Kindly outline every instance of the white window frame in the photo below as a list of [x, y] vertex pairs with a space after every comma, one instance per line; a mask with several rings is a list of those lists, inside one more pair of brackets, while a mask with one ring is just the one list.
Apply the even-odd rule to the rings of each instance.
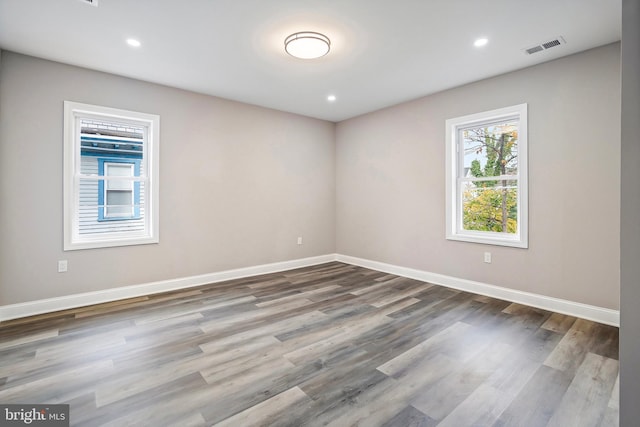
[[[98, 248], [159, 243], [159, 126], [160, 117], [156, 115], [68, 101], [64, 101], [64, 156], [63, 165], [64, 247], [64, 251]], [[80, 122], [82, 118], [127, 123], [143, 128], [145, 132], [145, 142], [143, 149], [144, 174], [131, 180], [144, 182], [144, 197], [145, 203], [144, 230], [137, 232], [111, 232], [89, 235], [79, 233], [79, 207], [80, 203], [79, 188], [81, 179], [110, 179], [93, 175], [82, 175], [81, 170], [81, 155]]]
[[[521, 248], [528, 248], [528, 205], [527, 130], [527, 103], [450, 119], [446, 120], [446, 239], [484, 244], [507, 246]], [[459, 147], [462, 143], [460, 135], [461, 130], [467, 128], [516, 118], [519, 122], [518, 127], [518, 173], [515, 177], [518, 184], [517, 198], [518, 220], [517, 233], [505, 233], [486, 231], [463, 230], [462, 195], [462, 175], [464, 170], [463, 155], [464, 150]]]

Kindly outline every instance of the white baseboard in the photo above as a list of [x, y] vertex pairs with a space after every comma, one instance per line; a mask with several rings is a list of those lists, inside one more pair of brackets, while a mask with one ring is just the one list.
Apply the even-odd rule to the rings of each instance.
[[619, 327], [620, 321], [620, 311], [570, 301], [542, 295], [510, 289], [479, 282], [423, 271], [345, 255], [337, 254], [336, 260], [342, 262], [401, 276], [478, 294], [573, 316], [613, 326]]
[[3, 321], [35, 315], [102, 303], [198, 286], [224, 281], [283, 271], [335, 261], [335, 254], [325, 255], [248, 267], [200, 275], [141, 284], [110, 289], [39, 300], [22, 303], [0, 306], [0, 321]]
[[619, 311], [506, 288], [469, 280], [384, 263], [340, 254], [328, 254], [319, 256], [242, 268], [200, 275], [141, 284], [85, 293], [8, 305], [0, 306], [0, 322], [13, 319], [85, 306], [198, 286], [230, 280], [278, 272], [335, 261], [354, 265], [461, 290], [582, 318], [614, 326], [619, 326], [620, 318]]

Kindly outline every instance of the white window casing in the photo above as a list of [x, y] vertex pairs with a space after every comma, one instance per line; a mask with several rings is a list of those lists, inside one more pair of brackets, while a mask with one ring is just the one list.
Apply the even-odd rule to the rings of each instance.
[[[63, 167], [64, 251], [72, 250], [159, 243], [159, 116], [157, 115], [67, 101], [64, 101], [64, 162]], [[92, 126], [106, 130], [93, 129], [91, 135], [86, 135], [86, 128]], [[127, 137], [127, 131], [135, 130], [134, 138]], [[99, 172], [98, 161], [104, 166], [104, 172]]]

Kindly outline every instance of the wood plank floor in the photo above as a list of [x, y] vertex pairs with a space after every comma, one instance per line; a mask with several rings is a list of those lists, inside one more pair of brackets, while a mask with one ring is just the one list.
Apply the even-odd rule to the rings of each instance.
[[0, 403], [70, 403], [71, 424], [81, 426], [364, 426], [618, 426], [618, 329], [606, 325], [335, 262], [306, 268], [6, 322], [0, 324]]

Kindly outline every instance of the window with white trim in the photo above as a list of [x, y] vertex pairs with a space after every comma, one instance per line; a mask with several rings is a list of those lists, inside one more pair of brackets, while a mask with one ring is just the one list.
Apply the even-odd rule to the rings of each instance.
[[149, 114], [65, 101], [64, 144], [64, 250], [158, 243], [158, 160], [159, 116]]
[[527, 184], [527, 103], [446, 120], [446, 217], [446, 239], [524, 248], [528, 247], [527, 219], [528, 207]]
[[117, 220], [125, 220], [140, 219], [140, 182], [127, 179], [140, 176], [140, 162], [136, 160], [118, 159], [100, 158], [99, 161], [98, 171], [100, 176], [111, 177], [126, 177], [125, 179], [119, 180], [115, 179], [105, 180], [100, 180], [98, 190], [98, 221]]

